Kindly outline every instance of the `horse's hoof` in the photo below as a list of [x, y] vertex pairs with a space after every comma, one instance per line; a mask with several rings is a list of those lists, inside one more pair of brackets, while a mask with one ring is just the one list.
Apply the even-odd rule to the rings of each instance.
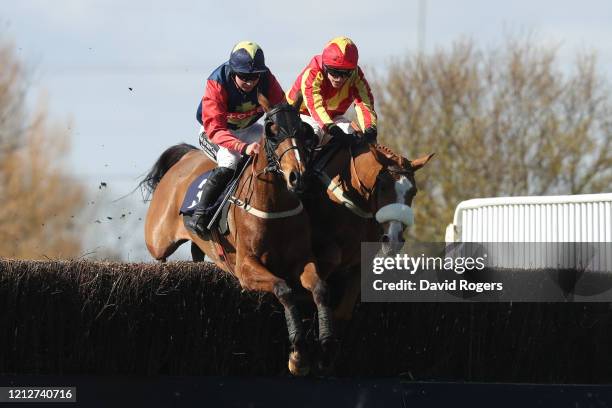
[[288, 363], [288, 368], [291, 374], [295, 376], [304, 376], [308, 374], [310, 370], [310, 368], [307, 362], [297, 351], [290, 352]]

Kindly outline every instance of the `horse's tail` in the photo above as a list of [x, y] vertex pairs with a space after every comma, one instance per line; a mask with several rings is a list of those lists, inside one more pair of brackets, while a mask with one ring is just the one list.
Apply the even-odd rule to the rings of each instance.
[[164, 151], [144, 178], [138, 185], [145, 193], [146, 200], [155, 190], [160, 181], [169, 169], [181, 159], [184, 155], [193, 150], [198, 150], [195, 146], [185, 143], [181, 143], [170, 147]]

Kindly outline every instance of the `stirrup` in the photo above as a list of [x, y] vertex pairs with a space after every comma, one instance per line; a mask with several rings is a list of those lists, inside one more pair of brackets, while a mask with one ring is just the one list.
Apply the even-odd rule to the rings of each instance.
[[199, 236], [203, 237], [207, 231], [206, 226], [207, 222], [200, 222], [203, 218], [203, 216], [198, 214], [194, 214], [184, 217], [184, 223], [188, 230], [195, 232]]
[[207, 223], [203, 216], [200, 216], [194, 223], [194, 231], [200, 236], [202, 236], [208, 231], [206, 227]]

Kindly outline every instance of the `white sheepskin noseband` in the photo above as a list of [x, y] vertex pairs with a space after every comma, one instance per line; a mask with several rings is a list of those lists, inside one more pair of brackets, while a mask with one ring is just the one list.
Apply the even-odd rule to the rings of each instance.
[[414, 219], [413, 212], [411, 207], [405, 204], [393, 203], [394, 204], [389, 204], [379, 209], [376, 214], [375, 217], [378, 223], [382, 223], [392, 221], [398, 221], [408, 227], [414, 224]]

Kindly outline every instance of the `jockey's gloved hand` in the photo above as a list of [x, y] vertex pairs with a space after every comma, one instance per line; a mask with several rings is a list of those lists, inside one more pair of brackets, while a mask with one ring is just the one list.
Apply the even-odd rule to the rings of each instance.
[[354, 136], [346, 133], [338, 126], [334, 124], [329, 127], [327, 132], [332, 136], [331, 142], [336, 143], [347, 146], [351, 144], [354, 140]]
[[258, 153], [260, 149], [260, 144], [257, 142], [253, 142], [255, 143], [248, 144], [244, 149], [244, 154], [251, 156], [252, 156]]
[[312, 148], [317, 142], [317, 137], [316, 137], [313, 129], [312, 126], [306, 123], [302, 122], [303, 132], [304, 141], [307, 148]]
[[376, 144], [377, 142], [377, 128], [374, 126], [370, 126], [372, 127], [368, 127], [363, 133], [363, 137], [364, 139], [367, 143]]

